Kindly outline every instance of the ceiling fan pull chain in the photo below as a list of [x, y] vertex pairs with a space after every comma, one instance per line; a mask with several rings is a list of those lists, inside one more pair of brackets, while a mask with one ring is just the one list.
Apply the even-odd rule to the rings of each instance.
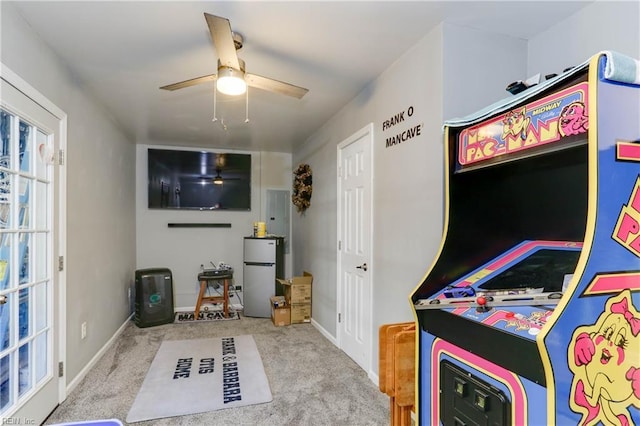
[[249, 121], [249, 89], [247, 86], [246, 93], [246, 112], [245, 123], [248, 123]]
[[218, 120], [216, 116], [217, 97], [216, 94], [217, 91], [214, 84], [214, 91], [213, 89], [214, 95], [214, 100], [213, 113], [213, 117], [212, 122], [216, 122]]

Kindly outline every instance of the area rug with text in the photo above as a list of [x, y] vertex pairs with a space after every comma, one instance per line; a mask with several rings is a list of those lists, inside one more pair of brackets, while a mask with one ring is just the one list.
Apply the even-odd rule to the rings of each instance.
[[174, 341], [163, 341], [156, 354], [126, 419], [128, 423], [192, 414], [256, 404], [266, 403], [272, 401], [271, 391], [255, 341], [251, 335], [242, 336]]

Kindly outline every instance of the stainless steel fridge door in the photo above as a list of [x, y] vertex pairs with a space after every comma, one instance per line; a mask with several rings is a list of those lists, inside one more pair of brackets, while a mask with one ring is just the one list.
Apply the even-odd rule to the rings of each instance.
[[274, 239], [246, 238], [244, 241], [244, 262], [267, 263], [272, 263], [276, 262], [276, 247], [277, 241]]
[[251, 317], [256, 317], [269, 318], [271, 314], [270, 297], [275, 296], [275, 281], [276, 267], [275, 263], [264, 264], [245, 262], [243, 271], [244, 289], [244, 315]]

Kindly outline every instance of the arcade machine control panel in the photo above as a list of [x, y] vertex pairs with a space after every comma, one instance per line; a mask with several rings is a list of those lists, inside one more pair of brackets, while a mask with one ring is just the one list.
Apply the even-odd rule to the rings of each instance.
[[504, 331], [527, 339], [534, 340], [563, 294], [563, 289], [567, 284], [576, 268], [582, 244], [574, 242], [538, 241], [525, 241], [463, 277], [435, 294], [430, 299], [419, 299], [415, 304], [415, 310], [430, 309], [442, 309], [471, 321], [498, 328]]

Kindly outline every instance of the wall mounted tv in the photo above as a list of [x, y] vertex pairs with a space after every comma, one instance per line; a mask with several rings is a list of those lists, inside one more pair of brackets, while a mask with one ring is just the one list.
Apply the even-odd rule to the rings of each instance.
[[157, 149], [150, 149], [148, 151], [148, 207], [154, 209], [228, 210], [251, 210], [251, 154], [221, 153]]

